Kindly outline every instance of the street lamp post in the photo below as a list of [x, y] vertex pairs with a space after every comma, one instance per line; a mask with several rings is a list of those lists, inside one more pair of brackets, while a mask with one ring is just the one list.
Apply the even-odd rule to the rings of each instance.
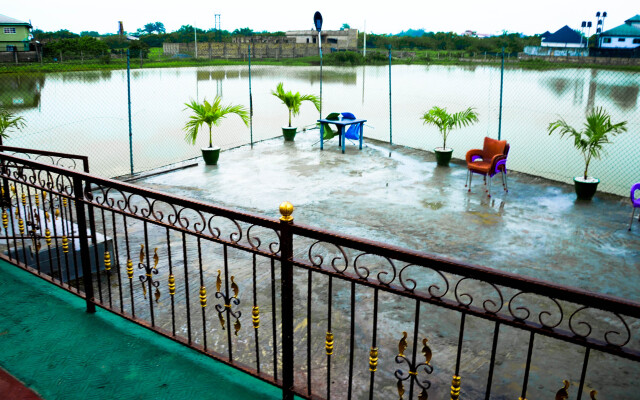
[[607, 11], [600, 13], [599, 10], [596, 14], [597, 22], [596, 27], [597, 25], [596, 34], [598, 35], [597, 42], [597, 46], [601, 48], [600, 38], [600, 34], [605, 31], [604, 30], [604, 20], [607, 16]]
[[322, 78], [323, 78], [322, 74], [323, 60], [321, 42], [321, 31], [323, 20], [321, 13], [317, 10], [314, 15], [314, 25], [318, 33], [319, 54], [320, 56], [320, 105], [319, 109], [320, 115], [320, 120], [322, 117]]

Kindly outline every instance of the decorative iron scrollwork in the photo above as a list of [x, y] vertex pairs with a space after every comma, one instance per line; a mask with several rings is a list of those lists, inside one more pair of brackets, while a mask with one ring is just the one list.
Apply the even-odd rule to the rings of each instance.
[[395, 359], [396, 363], [400, 364], [405, 363], [408, 365], [409, 369], [406, 373], [400, 369], [396, 370], [394, 375], [398, 380], [397, 385], [399, 397], [401, 400], [403, 398], [404, 390], [403, 382], [410, 379], [422, 389], [418, 399], [428, 399], [428, 392], [427, 392], [431, 385], [430, 381], [426, 379], [419, 380], [418, 375], [419, 372], [423, 372], [430, 375], [433, 371], [433, 368], [430, 363], [432, 356], [432, 351], [427, 343], [429, 339], [425, 338], [422, 340], [423, 346], [421, 352], [425, 358], [424, 362], [417, 364], [406, 357], [404, 352], [407, 348], [407, 332], [403, 332], [403, 336], [400, 340], [398, 346], [399, 352]]
[[144, 275], [140, 275], [139, 278], [142, 288], [144, 298], [146, 299], [147, 289], [145, 283], [148, 284], [150, 289], [155, 288], [156, 289], [154, 293], [156, 304], [161, 296], [159, 289], [160, 282], [153, 279], [153, 275], [157, 275], [158, 273], [157, 267], [159, 260], [157, 252], [157, 248], [155, 247], [153, 261], [154, 259], [154, 264], [152, 267], [144, 263], [146, 255], [143, 243], [141, 244], [141, 248], [139, 256], [140, 260], [138, 267], [140, 269], [144, 269], [145, 273]]
[[241, 316], [241, 310], [232, 310], [232, 304], [237, 306], [241, 303], [238, 298], [239, 290], [238, 285], [234, 282], [235, 276], [230, 276], [231, 285], [231, 289], [233, 292], [233, 296], [230, 296], [222, 292], [222, 285], [221, 270], [218, 270], [218, 273], [216, 281], [216, 290], [215, 297], [223, 300], [223, 304], [216, 304], [215, 308], [218, 313], [219, 320], [222, 328], [224, 331], [226, 328], [226, 323], [223, 313], [228, 312], [230, 317], [235, 318], [234, 328], [236, 337], [241, 328], [241, 324], [239, 320]]

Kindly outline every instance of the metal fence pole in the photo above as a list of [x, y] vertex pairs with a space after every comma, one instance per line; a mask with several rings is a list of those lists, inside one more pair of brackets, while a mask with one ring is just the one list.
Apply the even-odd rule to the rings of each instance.
[[248, 45], [248, 58], [249, 80], [249, 91], [250, 113], [250, 142], [252, 148], [253, 146], [253, 135], [252, 124], [253, 110], [252, 97], [251, 76], [251, 47], [252, 46]]
[[389, 136], [390, 138], [389, 142], [391, 146], [393, 144], [392, 139], [392, 95], [391, 76], [392, 56], [391, 49], [391, 45], [388, 46], [389, 69]]
[[[78, 237], [80, 244], [83, 281], [87, 311], [90, 313], [95, 313], [95, 304], [91, 265], [91, 261], [89, 247], [88, 243], [87, 226], [84, 203], [84, 191], [82, 183], [82, 179], [77, 176], [73, 178], [75, 203], [78, 228]], [[95, 263], [98, 263], [97, 258]]]
[[321, 34], [319, 30], [318, 32], [319, 51], [320, 59], [320, 106], [319, 111], [320, 115], [320, 119], [322, 119], [322, 89], [323, 69], [323, 57], [321, 43]]
[[504, 51], [505, 49], [503, 45], [502, 50], [502, 55], [501, 72], [500, 93], [499, 115], [499, 123], [498, 140], [501, 140], [501, 130], [502, 114], [503, 94], [503, 90], [504, 68], [504, 55], [505, 55]]
[[130, 164], [130, 172], [132, 176], [134, 172], [133, 160], [132, 139], [132, 132], [131, 109], [131, 98], [130, 75], [130, 53], [128, 48], [127, 51], [127, 80], [128, 102], [128, 118], [129, 130]]
[[282, 333], [282, 382], [283, 400], [294, 400], [293, 390], [294, 382], [294, 328], [293, 324], [294, 312], [294, 307], [293, 266], [292, 262], [293, 256], [293, 238], [292, 229], [293, 219], [292, 215], [294, 207], [290, 202], [282, 202], [279, 208], [281, 215], [280, 221], [281, 237], [281, 301]]

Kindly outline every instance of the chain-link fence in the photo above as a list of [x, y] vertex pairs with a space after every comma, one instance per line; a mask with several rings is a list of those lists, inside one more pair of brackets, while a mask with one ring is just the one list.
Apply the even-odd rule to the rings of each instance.
[[[601, 179], [599, 190], [627, 196], [630, 185], [640, 180], [640, 147], [638, 141], [640, 122], [640, 73], [633, 70], [558, 67], [551, 63], [532, 66], [513, 55], [505, 58], [505, 68], [501, 69], [500, 54], [452, 52], [394, 52], [391, 66], [385, 64], [386, 50], [369, 50], [366, 56], [383, 60], [380, 65], [358, 66], [324, 66], [322, 76], [323, 114], [348, 111], [368, 121], [364, 131], [365, 137], [430, 151], [443, 144], [436, 127], [422, 125], [420, 117], [434, 105], [456, 112], [473, 106], [479, 114], [479, 123], [453, 132], [446, 144], [454, 149], [453, 158], [463, 159], [469, 149], [482, 147], [483, 136], [506, 139], [512, 145], [507, 164], [508, 169], [569, 183], [584, 172], [584, 160], [570, 139], [547, 134], [548, 123], [562, 118], [579, 130], [584, 124], [586, 114], [598, 106], [606, 109], [614, 122], [627, 121], [628, 131], [613, 138], [601, 160], [593, 160], [588, 174]], [[167, 55], [160, 49], [139, 52], [130, 58], [131, 72], [128, 86], [125, 52], [89, 57], [65, 55], [38, 59], [45, 71], [49, 65], [56, 72], [38, 73], [9, 73], [0, 75], [0, 104], [25, 119], [27, 126], [3, 141], [7, 145], [89, 155], [92, 173], [109, 177], [130, 173], [130, 149], [133, 156], [133, 169], [137, 172], [200, 156], [200, 148], [208, 145], [207, 130], [202, 131], [195, 147], [185, 143], [183, 128], [189, 117], [185, 102], [223, 96], [223, 104], [253, 105], [252, 127], [246, 127], [237, 116], [230, 116], [213, 129], [213, 143], [225, 149], [278, 136], [288, 121], [287, 109], [270, 93], [282, 81], [285, 89], [318, 95], [320, 91], [320, 67], [287, 65], [249, 65], [249, 46], [236, 44], [219, 48], [201, 43], [197, 62], [177, 47], [177, 51]], [[302, 47], [285, 47], [281, 45], [251, 49], [251, 61], [266, 59], [273, 60], [307, 56]], [[319, 114], [308, 102], [293, 121], [300, 129], [314, 127]], [[5, 71], [20, 71], [22, 66], [9, 63], [3, 67]], [[231, 63], [219, 63], [226, 54]], [[393, 63], [396, 57], [403, 57], [403, 63]], [[130, 125], [128, 95], [129, 88], [131, 105]]]

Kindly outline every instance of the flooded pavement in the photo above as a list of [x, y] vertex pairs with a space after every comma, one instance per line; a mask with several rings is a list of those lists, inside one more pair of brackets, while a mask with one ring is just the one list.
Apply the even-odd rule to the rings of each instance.
[[631, 209], [629, 198], [598, 193], [591, 202], [576, 201], [572, 185], [509, 171], [508, 178], [509, 193], [503, 192], [500, 176], [493, 177], [492, 197], [487, 197], [481, 176], [474, 176], [470, 192], [465, 188], [466, 166], [463, 161], [453, 161], [450, 167], [437, 167], [433, 153], [367, 140], [361, 152], [354, 144], [348, 145], [345, 155], [340, 152], [336, 140], [326, 143], [322, 152], [318, 144], [318, 134], [316, 130], [297, 134], [295, 142], [286, 142], [278, 138], [223, 152], [218, 166], [205, 166], [202, 162], [194, 167], [136, 180], [136, 184], [182, 196], [240, 210], [278, 217], [278, 205], [285, 200], [293, 202], [295, 222], [426, 252], [484, 266], [639, 301], [640, 223], [635, 221], [631, 231], [627, 231]]
[[[488, 198], [481, 178], [475, 177], [469, 193], [465, 187], [466, 167], [460, 160], [449, 167], [437, 167], [433, 153], [366, 140], [362, 151], [350, 144], [343, 155], [334, 139], [320, 152], [317, 130], [297, 135], [295, 143], [278, 138], [222, 152], [219, 166], [198, 165], [138, 179], [136, 184], [164, 192], [235, 209], [279, 218], [278, 204], [286, 200], [295, 204], [295, 222], [373, 240], [638, 301], [638, 268], [640, 264], [640, 223], [627, 232], [631, 208], [628, 198], [599, 194], [589, 203], [576, 202], [573, 186], [510, 171], [508, 194], [502, 190], [499, 177], [494, 177], [493, 196]], [[127, 278], [122, 268], [110, 279], [108, 273], [99, 284], [98, 296], [127, 310], [135, 308], [137, 317], [147, 321], [155, 312], [155, 324], [219, 353], [233, 352], [234, 359], [271, 374], [278, 370], [277, 348], [282, 350], [280, 308], [280, 270], [276, 260], [205, 240], [130, 218], [126, 219], [130, 242], [118, 238], [115, 255], [128, 258], [145, 248], [159, 247], [158, 282], [168, 282], [169, 274], [175, 274], [176, 295], [168, 295], [163, 283], [155, 305], [136, 279]], [[353, 398], [370, 398], [369, 352], [374, 330], [372, 325], [374, 289], [335, 278], [330, 285], [327, 275], [294, 269], [294, 342], [296, 386], [306, 388], [308, 378], [314, 394], [328, 398], [325, 334], [330, 329], [336, 342], [330, 366], [332, 398], [347, 398], [345, 387], [353, 386]], [[375, 333], [379, 357], [373, 399], [387, 399], [396, 395], [397, 346], [403, 332], [417, 332], [410, 342], [427, 337], [433, 351], [430, 398], [448, 399], [456, 360], [462, 314], [443, 307], [380, 291]], [[562, 386], [562, 378], [572, 381], [572, 396], [580, 379], [584, 348], [538, 334], [532, 345], [532, 359], [527, 398], [548, 398]], [[489, 373], [494, 323], [468, 315], [465, 326], [460, 372], [463, 398], [483, 398]], [[522, 387], [530, 333], [501, 324], [497, 347], [491, 399], [517, 398]], [[629, 382], [617, 377], [640, 375], [640, 364], [592, 350], [584, 390], [597, 389], [603, 398], [628, 398]], [[550, 323], [559, 319], [566, 325], [577, 306], [555, 309], [552, 300], [505, 294], [505, 307], [540, 309], [539, 317]], [[239, 286], [239, 319], [219, 319], [220, 299], [212, 294], [220, 268]], [[612, 339], [624, 341], [624, 326], [628, 326], [633, 348], [638, 348], [639, 319], [629, 319], [622, 325], [611, 316], [597, 316], [591, 319], [595, 330], [609, 332]], [[311, 256], [309, 239], [295, 236], [294, 256], [297, 260]], [[465, 281], [460, 293], [478, 293], [478, 299], [501, 301], [496, 296], [482, 297], [492, 286], [480, 287]], [[198, 286], [209, 288], [209, 307], [198, 307]], [[250, 318], [254, 303], [260, 307], [260, 329], [254, 332]], [[435, 277], [423, 271], [411, 276], [424, 283]], [[353, 377], [349, 379], [350, 355], [354, 361]], [[222, 232], [237, 232], [232, 222], [226, 221], [231, 229]], [[247, 226], [237, 231], [249, 236]], [[267, 245], [269, 236], [257, 235]], [[352, 353], [349, 348], [351, 338], [355, 339]], [[309, 358], [310, 371], [303, 362]]]

